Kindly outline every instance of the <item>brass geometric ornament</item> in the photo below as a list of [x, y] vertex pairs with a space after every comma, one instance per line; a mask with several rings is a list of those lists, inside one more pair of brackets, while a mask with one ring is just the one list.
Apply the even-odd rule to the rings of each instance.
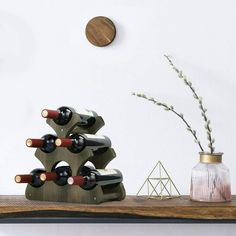
[[177, 197], [180, 197], [180, 193], [173, 182], [166, 170], [160, 161], [159, 160], [139, 190], [137, 194], [137, 196], [143, 197], [149, 199], [156, 199], [160, 200], [169, 199]]

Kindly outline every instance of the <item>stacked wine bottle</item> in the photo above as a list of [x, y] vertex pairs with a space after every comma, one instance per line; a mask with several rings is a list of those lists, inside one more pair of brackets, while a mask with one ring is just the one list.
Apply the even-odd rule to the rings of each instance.
[[125, 190], [121, 180], [123, 180], [122, 173], [116, 169], [106, 169], [107, 164], [116, 156], [115, 152], [111, 146], [111, 142], [108, 137], [101, 135], [96, 135], [96, 133], [104, 124], [102, 117], [97, 115], [94, 111], [77, 111], [72, 108], [63, 106], [55, 110], [44, 109], [42, 112], [42, 117], [47, 119], [46, 121], [54, 130], [56, 134], [47, 134], [39, 139], [27, 139], [26, 142], [27, 147], [37, 148], [35, 155], [41, 162], [45, 168], [40, 168], [32, 170], [30, 174], [16, 175], [14, 180], [18, 183], [28, 183], [25, 194], [29, 200], [33, 200], [52, 201], [81, 203], [96, 204], [107, 201], [116, 200], [121, 200], [125, 198]]

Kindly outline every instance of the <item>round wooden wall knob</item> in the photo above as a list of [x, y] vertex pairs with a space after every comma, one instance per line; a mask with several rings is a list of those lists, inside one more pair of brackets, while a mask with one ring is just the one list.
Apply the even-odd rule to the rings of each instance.
[[89, 21], [86, 27], [86, 36], [89, 42], [94, 45], [96, 46], [100, 46], [100, 47], [109, 45], [114, 39], [116, 34], [116, 29], [114, 23], [108, 18], [103, 16], [99, 16], [94, 18]]

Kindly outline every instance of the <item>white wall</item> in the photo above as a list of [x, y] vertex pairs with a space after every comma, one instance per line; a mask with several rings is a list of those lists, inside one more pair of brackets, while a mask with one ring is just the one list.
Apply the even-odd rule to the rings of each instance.
[[[191, 169], [198, 161], [198, 148], [181, 122], [172, 115], [153, 105], [130, 95], [132, 91], [144, 92], [171, 104], [184, 113], [186, 117], [196, 129], [205, 147], [207, 142], [199, 110], [188, 89], [177, 77], [163, 57], [164, 52], [170, 54], [175, 62], [190, 78], [209, 110], [208, 114], [212, 122], [213, 134], [216, 140], [216, 149], [225, 153], [223, 161], [231, 169], [232, 193], [236, 194], [236, 170], [235, 159], [236, 127], [235, 123], [236, 107], [235, 93], [236, 83], [235, 77], [236, 41], [236, 2], [232, 0], [221, 1], [217, 0], [199, 1], [180, 0], [176, 1], [109, 0], [73, 0], [69, 1], [61, 0], [20, 0], [0, 0], [0, 51], [1, 125], [1, 161], [4, 168], [0, 173], [1, 194], [24, 194], [25, 185], [18, 185], [13, 182], [15, 174], [28, 172], [36, 167], [41, 167], [39, 161], [33, 156], [34, 150], [26, 148], [24, 144], [26, 137], [39, 137], [46, 133], [52, 132], [40, 115], [42, 108], [56, 108], [62, 105], [95, 110], [104, 117], [107, 125], [98, 132], [110, 136], [118, 157], [108, 165], [119, 169], [124, 173], [124, 183], [128, 194], [135, 194], [149, 172], [158, 160], [162, 161], [182, 194], [188, 194]], [[110, 46], [103, 48], [95, 47], [88, 42], [84, 32], [86, 23], [96, 15], [103, 15], [112, 19], [117, 28], [117, 37]]]
[[[12, 225], [1, 225], [0, 236], [19, 235], [29, 235], [40, 236], [46, 232], [46, 235], [63, 235], [78, 236], [76, 235], [85, 236], [99, 235], [108, 236], [112, 235], [117, 236], [121, 235], [125, 236], [136, 235], [145, 235], [154, 236], [158, 235], [165, 236], [177, 236], [190, 235], [194, 236], [199, 235], [210, 236], [214, 235], [215, 236], [235, 236], [235, 231], [236, 227], [232, 224], [226, 225], [215, 224], [210, 226], [205, 224], [198, 224], [194, 225], [188, 224], [180, 225], [182, 224], [172, 224], [171, 227], [166, 224], [71, 224], [63, 224], [50, 226], [45, 224], [27, 224], [23, 225], [19, 225], [13, 227], [9, 227]], [[25, 232], [29, 232], [28, 234]]]

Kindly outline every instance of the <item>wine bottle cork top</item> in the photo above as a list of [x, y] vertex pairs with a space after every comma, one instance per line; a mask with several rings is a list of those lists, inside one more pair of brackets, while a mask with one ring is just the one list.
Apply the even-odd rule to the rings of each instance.
[[57, 147], [58, 146], [61, 146], [62, 142], [62, 140], [60, 139], [56, 139], [55, 143]]
[[75, 180], [71, 177], [69, 177], [67, 181], [69, 185], [73, 185], [74, 181]]
[[26, 146], [31, 147], [33, 142], [32, 141], [31, 139], [27, 139], [26, 142]]
[[42, 181], [46, 181], [47, 178], [45, 173], [41, 173], [43, 174], [40, 174], [40, 180]]
[[43, 109], [41, 113], [42, 117], [47, 118], [48, 114], [48, 112], [45, 108], [44, 111]]
[[20, 183], [21, 181], [21, 176], [17, 175], [15, 177], [15, 181], [16, 183]]

